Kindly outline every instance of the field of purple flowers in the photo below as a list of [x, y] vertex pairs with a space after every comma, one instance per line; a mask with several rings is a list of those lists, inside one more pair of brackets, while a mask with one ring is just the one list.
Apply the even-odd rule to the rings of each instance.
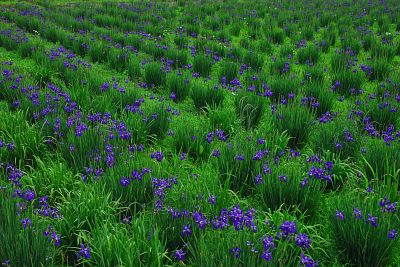
[[39, 0], [35, 5], [25, 2], [0, 4], [0, 262], [4, 267], [45, 266], [306, 266], [400, 266], [400, 214], [398, 204], [400, 193], [400, 2], [393, 0], [328, 1], [320, 0], [290, 1], [185, 1], [73, 2]]

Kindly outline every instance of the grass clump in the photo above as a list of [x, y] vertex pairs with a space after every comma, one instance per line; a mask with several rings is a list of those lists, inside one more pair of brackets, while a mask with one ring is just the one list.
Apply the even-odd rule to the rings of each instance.
[[156, 62], [150, 62], [152, 63], [147, 63], [144, 68], [144, 80], [148, 86], [153, 87], [155, 87], [163, 85], [165, 80], [165, 74], [164, 72], [161, 64]]
[[200, 74], [201, 76], [205, 78], [209, 76], [211, 72], [212, 65], [212, 61], [210, 57], [207, 56], [202, 54], [199, 54], [194, 57], [193, 66], [193, 71]]
[[261, 119], [264, 112], [265, 112], [266, 102], [264, 98], [253, 94], [240, 91], [235, 100], [235, 109], [237, 117], [241, 121], [242, 125], [246, 130], [250, 130], [256, 128], [259, 123]]
[[213, 108], [221, 106], [224, 99], [224, 93], [221, 88], [217, 85], [213, 87], [209, 85], [207, 85], [200, 81], [197, 81], [192, 84], [191, 94], [191, 98], [193, 99], [195, 107], [198, 109], [203, 109], [203, 111], [206, 107], [210, 107]]

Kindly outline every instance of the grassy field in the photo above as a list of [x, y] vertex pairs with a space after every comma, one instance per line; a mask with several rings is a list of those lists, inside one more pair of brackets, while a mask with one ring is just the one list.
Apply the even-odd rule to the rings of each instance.
[[3, 266], [200, 266], [400, 266], [400, 223], [398, 210], [400, 165], [400, 37], [400, 5], [395, 0], [371, 1], [240, 1], [48, 1], [2, 1], [0, 17], [0, 261]]

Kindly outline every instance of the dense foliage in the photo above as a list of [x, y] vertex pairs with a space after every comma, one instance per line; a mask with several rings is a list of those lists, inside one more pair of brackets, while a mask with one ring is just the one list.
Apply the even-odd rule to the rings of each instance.
[[40, 1], [36, 3], [6, 1], [0, 5], [0, 261], [3, 266], [358, 266], [400, 266], [400, 224], [398, 207], [400, 184], [400, 36], [400, 3], [394, 0], [328, 1], [318, 0], [296, 1], [201, 1], [133, 1], [125, 2], [103, 1]]

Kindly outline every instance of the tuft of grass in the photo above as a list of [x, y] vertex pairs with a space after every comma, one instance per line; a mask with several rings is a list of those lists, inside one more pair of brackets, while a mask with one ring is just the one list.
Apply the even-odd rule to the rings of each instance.
[[268, 81], [267, 82], [268, 85], [272, 91], [272, 99], [276, 101], [280, 100], [283, 97], [287, 98], [287, 96], [291, 93], [295, 93], [295, 95], [298, 91], [299, 84], [298, 80], [290, 78], [291, 77], [282, 76], [284, 77], [275, 77]]
[[307, 47], [299, 49], [297, 53], [298, 61], [302, 64], [308, 63], [311, 64], [316, 64], [319, 58], [319, 49], [314, 45], [308, 45]]
[[153, 140], [161, 139], [166, 135], [170, 122], [171, 119], [170, 114], [163, 105], [153, 105], [147, 112], [147, 117], [145, 118], [145, 122], [148, 135], [149, 134], [150, 138], [155, 139]]
[[373, 180], [380, 185], [385, 185], [392, 189], [396, 192], [400, 189], [400, 156], [398, 152], [400, 148], [399, 142], [394, 141], [388, 146], [382, 139], [368, 138], [365, 144], [363, 144], [364, 152], [359, 154], [360, 159], [363, 163], [367, 178], [370, 180]]
[[226, 61], [221, 63], [219, 75], [219, 81], [223, 81], [222, 80], [224, 76], [226, 80], [227, 85], [228, 84], [234, 79], [238, 77], [238, 67], [236, 63], [228, 61]]
[[165, 245], [160, 239], [159, 228], [150, 229], [151, 222], [147, 222], [142, 216], [138, 218], [132, 219], [130, 223], [125, 225], [121, 223], [117, 224], [105, 223], [100, 227], [95, 229], [90, 234], [82, 233], [82, 239], [91, 250], [91, 258], [85, 261], [88, 265], [103, 266], [113, 266], [124, 265], [129, 262], [131, 263], [135, 262], [136, 266], [162, 266], [166, 260], [165, 249]]
[[358, 34], [353, 32], [354, 33], [347, 32], [341, 39], [341, 48], [344, 50], [350, 50], [357, 54], [359, 53], [362, 47], [362, 45], [359, 39]]
[[155, 87], [163, 85], [165, 80], [165, 74], [160, 63], [155, 62], [151, 62], [151, 63], [146, 64], [144, 68], [144, 80], [148, 86], [153, 87]]
[[181, 49], [185, 47], [186, 46], [188, 42], [188, 38], [186, 36], [179, 34], [180, 35], [176, 35], [174, 39], [174, 42], [177, 47]]
[[314, 117], [312, 112], [308, 108], [298, 104], [299, 103], [290, 103], [286, 105], [280, 105], [277, 109], [276, 113], [273, 118], [274, 124], [280, 132], [286, 131], [292, 138], [288, 144], [300, 146], [304, 144], [306, 140]]
[[208, 126], [205, 121], [198, 121], [186, 119], [178, 119], [172, 128], [174, 135], [170, 138], [172, 146], [176, 153], [186, 153], [195, 160], [205, 158], [209, 156], [210, 144], [206, 140], [207, 135], [210, 130]]
[[218, 108], [216, 109], [209, 109], [208, 114], [212, 128], [215, 129], [219, 129], [223, 130], [226, 134], [229, 134], [234, 131], [237, 123], [236, 117], [232, 116], [232, 112], [234, 112], [233, 108]]
[[302, 86], [302, 91], [304, 92], [305, 96], [315, 98], [317, 102], [318, 100], [319, 105], [316, 109], [316, 112], [318, 116], [320, 116], [325, 113], [331, 110], [333, 106], [333, 100], [335, 97], [333, 92], [321, 83], [310, 81], [312, 82], [306, 83], [303, 88]]
[[194, 57], [193, 66], [193, 71], [200, 74], [201, 76], [205, 78], [209, 76], [211, 72], [212, 64], [212, 59], [209, 57], [203, 54], [199, 54]]
[[207, 85], [200, 81], [196, 81], [192, 83], [191, 94], [191, 98], [193, 99], [195, 107], [198, 109], [203, 109], [203, 110], [207, 107], [215, 108], [221, 106], [224, 99], [224, 93], [220, 87], [219, 86], [215, 86], [213, 87], [208, 84]]
[[265, 110], [266, 106], [266, 101], [264, 98], [251, 93], [248, 93], [244, 91], [240, 91], [238, 95], [236, 96], [235, 101], [235, 109], [237, 117], [241, 121], [242, 125], [246, 130], [250, 130], [255, 128], [259, 123]]
[[321, 83], [323, 83], [325, 78], [326, 73], [322, 66], [316, 65], [312, 66], [306, 65], [304, 68], [303, 76], [305, 81]]
[[244, 54], [243, 61], [254, 70], [257, 71], [258, 71], [263, 67], [264, 61], [263, 55], [251, 51]]
[[[336, 117], [332, 121], [325, 123], [317, 123], [313, 125], [309, 132], [308, 143], [313, 150], [318, 153], [322, 153], [325, 151], [329, 151], [338, 155], [340, 159], [354, 158], [357, 154], [360, 148], [361, 143], [359, 130], [354, 122], [346, 118], [340, 117]], [[345, 133], [347, 130], [349, 134], [354, 140], [349, 139], [350, 141], [347, 140]]]
[[[277, 165], [271, 165], [270, 170], [272, 172], [262, 175], [262, 182], [258, 185], [256, 185], [256, 190], [262, 200], [262, 205], [264, 209], [279, 210], [282, 206], [289, 210], [294, 210], [299, 209], [300, 211], [308, 216], [312, 217], [316, 215], [319, 206], [325, 181], [318, 181], [317, 179], [308, 177], [303, 163], [299, 160], [294, 161], [285, 161]], [[306, 182], [303, 186], [302, 184], [305, 178]]]
[[186, 51], [184, 50], [169, 49], [166, 54], [166, 57], [174, 62], [172, 64], [175, 68], [179, 67], [182, 67], [186, 65], [187, 65], [188, 59], [188, 55]]
[[267, 39], [260, 39], [256, 41], [256, 46], [255, 44], [256, 50], [258, 50], [260, 52], [266, 53], [268, 54], [272, 52], [273, 46], [269, 40]]
[[[44, 236], [43, 233], [46, 229], [47, 225], [39, 220], [36, 219], [33, 211], [34, 207], [31, 203], [28, 203], [26, 209], [22, 214], [17, 214], [22, 211], [19, 211], [17, 204], [22, 206], [24, 201], [14, 197], [12, 197], [12, 190], [7, 185], [7, 187], [0, 189], [0, 238], [3, 244], [0, 248], [0, 258], [3, 264], [6, 265], [6, 261], [9, 260], [9, 265], [26, 266], [40, 266], [55, 262], [56, 250], [52, 244], [49, 244], [48, 237]], [[26, 228], [24, 228], [21, 220], [27, 219], [28, 217], [32, 224], [27, 224]], [[19, 244], [12, 249], [4, 244]]]
[[[342, 71], [335, 72], [333, 75], [333, 90], [338, 93], [342, 95], [348, 96], [356, 94], [359, 94], [359, 90], [360, 90], [365, 78], [362, 72], [361, 71], [341, 70]], [[340, 85], [335, 85], [338, 80], [339, 84]]]
[[63, 216], [61, 220], [57, 222], [55, 227], [60, 234], [62, 247], [66, 254], [65, 256], [67, 261], [72, 262], [76, 261], [76, 251], [72, 249], [80, 246], [79, 238], [81, 233], [94, 231], [103, 225], [105, 221], [111, 224], [117, 223], [115, 213], [118, 209], [118, 202], [112, 201], [110, 194], [106, 195], [100, 195], [95, 189], [88, 187], [83, 187], [80, 191], [67, 192], [63, 191], [62, 200], [63, 205], [60, 207], [59, 211]]
[[127, 73], [129, 78], [132, 79], [136, 79], [141, 77], [142, 76], [141, 71], [141, 67], [139, 58], [135, 56], [131, 55], [127, 63]]
[[257, 145], [256, 140], [252, 140], [242, 133], [236, 135], [232, 141], [228, 143], [224, 143], [220, 146], [216, 148], [219, 152], [217, 156], [214, 155], [212, 161], [214, 165], [219, 171], [222, 184], [228, 184], [231, 189], [237, 192], [240, 192], [244, 194], [248, 193], [250, 189], [254, 186], [254, 178], [257, 172], [261, 167], [262, 163], [258, 160], [252, 160], [258, 149], [262, 149], [264, 145]]
[[396, 53], [396, 48], [392, 43], [384, 44], [376, 40], [377, 41], [372, 42], [370, 51], [372, 59], [373, 58], [385, 58], [389, 60], [393, 58]]
[[170, 94], [175, 94], [175, 98], [174, 101], [179, 102], [180, 102], [186, 99], [186, 98], [190, 93], [190, 80], [187, 75], [180, 74], [178, 73], [173, 72], [166, 75], [166, 83], [168, 90], [169, 88]]
[[387, 76], [388, 77], [391, 70], [390, 61], [389, 59], [382, 57], [381, 58], [377, 58], [370, 61], [370, 63], [371, 71], [367, 77], [371, 80], [376, 80], [381, 81], [386, 80]]
[[279, 28], [274, 28], [274, 29], [267, 32], [266, 34], [269, 39], [275, 44], [282, 44], [285, 38], [285, 34], [284, 30], [283, 30]]
[[385, 131], [391, 125], [396, 125], [398, 118], [398, 107], [397, 103], [392, 100], [386, 100], [375, 99], [368, 102], [361, 106], [361, 109], [364, 113], [366, 117], [369, 117], [370, 121], [378, 131]]
[[[395, 252], [399, 247], [399, 239], [396, 238], [392, 239], [388, 238], [389, 232], [393, 229], [398, 229], [399, 225], [399, 221], [395, 213], [386, 212], [382, 212], [379, 203], [381, 198], [374, 193], [354, 192], [345, 192], [334, 198], [334, 204], [331, 208], [329, 219], [330, 223], [333, 228], [333, 236], [338, 250], [341, 251], [340, 255], [343, 261], [364, 266], [388, 266], [394, 262], [395, 256]], [[377, 224], [376, 226], [372, 225], [372, 221], [368, 220], [369, 216], [373, 217]], [[354, 210], [356, 208], [362, 213], [355, 215]], [[336, 214], [339, 212], [343, 215], [343, 219]]]
[[8, 148], [3, 147], [0, 151], [0, 156], [2, 161], [17, 165], [21, 164], [26, 165], [35, 165], [36, 157], [40, 157], [48, 153], [48, 149], [45, 142], [47, 139], [42, 129], [34, 124], [30, 124], [24, 112], [21, 110], [14, 112], [0, 109], [0, 137], [5, 144], [14, 144]]

